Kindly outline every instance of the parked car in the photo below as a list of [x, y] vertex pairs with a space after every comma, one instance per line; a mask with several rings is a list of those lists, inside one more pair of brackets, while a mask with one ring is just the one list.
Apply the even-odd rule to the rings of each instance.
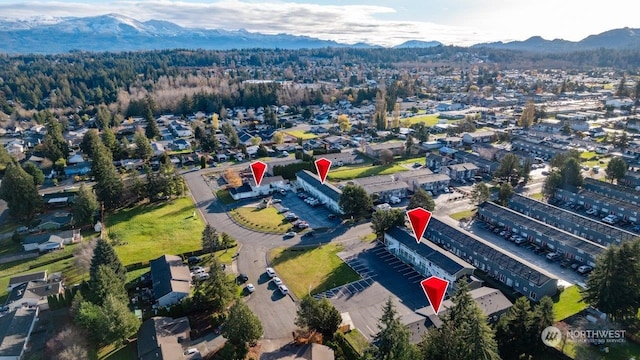
[[292, 238], [296, 236], [298, 234], [295, 232], [288, 232], [284, 234], [284, 238]]
[[546, 259], [550, 261], [556, 261], [563, 257], [562, 256], [562, 255], [558, 253], [553, 252], [546, 255]]
[[237, 277], [238, 284], [239, 283], [246, 283], [244, 282], [248, 281], [248, 276], [246, 274], [242, 273], [240, 273]]
[[200, 281], [209, 279], [210, 277], [209, 273], [203, 272], [205, 273], [201, 273], [195, 274], [195, 278]]
[[277, 276], [272, 279], [274, 283], [275, 284], [277, 285], [275, 286], [279, 286], [283, 284], [282, 280], [278, 277]]
[[597, 214], [597, 210], [593, 208], [591, 208], [586, 211], [586, 214], [591, 215], [595, 215]]
[[593, 267], [592, 267], [588, 265], [583, 265], [579, 267], [578, 267], [577, 271], [578, 273], [583, 275], [587, 274], [593, 270]]
[[282, 284], [278, 286], [278, 289], [282, 295], [287, 295], [289, 292], [288, 288], [283, 284]]
[[516, 245], [522, 245], [526, 243], [527, 241], [528, 240], [522, 237], [518, 236], [515, 241], [514, 241]]
[[266, 274], [271, 278], [272, 278], [276, 277], [276, 273], [274, 269], [270, 267], [267, 267], [266, 270]]
[[199, 263], [203, 260], [200, 257], [196, 256], [192, 256], [188, 258], [188, 264], [190, 265], [194, 265]]
[[390, 198], [390, 203], [393, 204], [399, 204], [401, 201], [401, 199], [397, 197], [393, 196], [391, 197]]
[[189, 348], [182, 354], [185, 355], [190, 355], [199, 354], [199, 350], [195, 348]]
[[255, 286], [252, 284], [247, 284], [246, 287], [248, 293], [253, 293], [255, 290]]

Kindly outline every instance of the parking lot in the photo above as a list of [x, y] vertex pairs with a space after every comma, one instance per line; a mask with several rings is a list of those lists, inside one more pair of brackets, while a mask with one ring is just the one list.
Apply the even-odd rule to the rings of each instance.
[[285, 195], [278, 194], [273, 197], [278, 198], [282, 200], [282, 205], [290, 210], [289, 211], [294, 213], [302, 220], [306, 221], [312, 229], [323, 228], [333, 228], [340, 224], [340, 219], [329, 219], [329, 215], [333, 214], [323, 206], [319, 205], [314, 207], [304, 202], [303, 199], [299, 198], [295, 192], [287, 191]]
[[338, 254], [342, 259], [364, 278], [359, 281], [348, 285], [336, 290], [323, 293], [336, 307], [340, 312], [349, 312], [356, 327], [370, 340], [378, 332], [377, 323], [382, 313], [382, 309], [389, 296], [393, 299], [400, 316], [413, 314], [415, 310], [428, 306], [428, 302], [419, 284], [424, 277], [386, 251], [383, 245], [379, 243], [363, 243]]

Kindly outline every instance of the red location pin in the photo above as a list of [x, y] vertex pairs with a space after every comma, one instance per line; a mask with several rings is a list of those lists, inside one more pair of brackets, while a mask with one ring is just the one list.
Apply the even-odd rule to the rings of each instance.
[[259, 187], [262, 180], [264, 176], [267, 166], [267, 164], [261, 161], [255, 161], [250, 165], [254, 181], [258, 187]]
[[420, 284], [423, 290], [436, 315], [438, 314], [449, 284], [449, 281], [440, 278], [435, 276], [432, 276], [420, 282]]
[[418, 244], [423, 236], [429, 222], [432, 214], [428, 211], [420, 207], [409, 210], [406, 212], [410, 222], [415, 238]]
[[330, 168], [332, 163], [331, 161], [325, 158], [322, 158], [315, 160], [315, 164], [318, 175], [320, 178], [321, 183], [324, 184], [325, 181]]

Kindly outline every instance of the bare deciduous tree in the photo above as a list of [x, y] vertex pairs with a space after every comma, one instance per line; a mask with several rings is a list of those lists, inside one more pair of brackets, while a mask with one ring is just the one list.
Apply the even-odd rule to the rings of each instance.
[[96, 240], [92, 238], [92, 240], [84, 242], [78, 245], [74, 251], [74, 264], [77, 269], [84, 273], [89, 271], [90, 266], [93, 255], [94, 249], [96, 245]]

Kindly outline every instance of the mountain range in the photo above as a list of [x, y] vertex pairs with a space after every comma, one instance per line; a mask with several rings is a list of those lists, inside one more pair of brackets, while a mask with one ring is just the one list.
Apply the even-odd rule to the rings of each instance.
[[[51, 54], [78, 50], [89, 51], [126, 51], [182, 48], [197, 49], [216, 49], [221, 50], [245, 48], [276, 48], [289, 49], [335, 47], [380, 47], [364, 43], [347, 44], [305, 36], [299, 36], [287, 34], [266, 34], [241, 30], [204, 29], [183, 27], [167, 21], [151, 20], [142, 22], [119, 14], [108, 14], [94, 17], [41, 17], [17, 20], [0, 20], [0, 52], [12, 54], [30, 53]], [[622, 49], [640, 49], [640, 29], [623, 28], [592, 35], [578, 42], [562, 40], [546, 40], [539, 37], [532, 37], [524, 41], [498, 42], [478, 44], [472, 47], [482, 47], [543, 52], [561, 52], [599, 48]], [[442, 45], [439, 41], [410, 40], [394, 47], [403, 48], [431, 47]]]

